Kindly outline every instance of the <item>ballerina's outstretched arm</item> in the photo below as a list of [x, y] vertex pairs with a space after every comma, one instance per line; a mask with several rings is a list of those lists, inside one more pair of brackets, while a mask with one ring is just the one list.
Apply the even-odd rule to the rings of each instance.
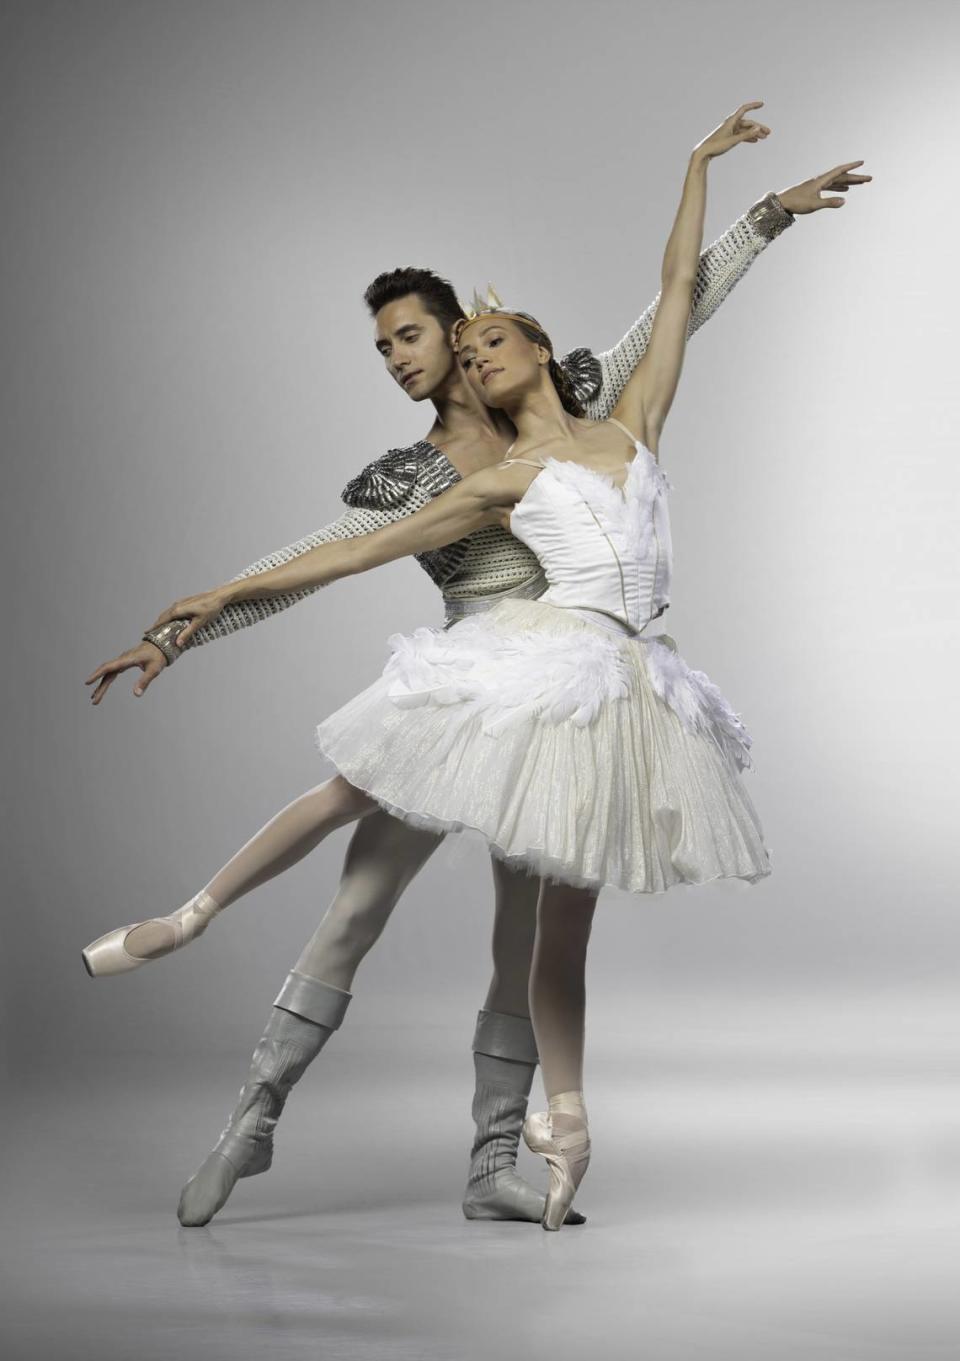
[[[808, 211], [802, 191], [805, 186], [794, 186], [779, 193], [768, 192], [700, 253], [687, 325], [688, 338], [693, 336], [717, 311], [766, 248], [794, 223], [797, 211]], [[619, 341], [609, 349], [597, 354], [599, 385], [594, 392], [585, 394], [583, 401], [584, 412], [591, 420], [605, 420], [612, 413], [630, 376], [646, 352], [662, 294], [658, 293]], [[573, 357], [587, 352], [574, 350]]]
[[456, 542], [478, 529], [503, 522], [503, 511], [520, 499], [533, 477], [526, 466], [490, 467], [471, 474], [410, 517], [350, 540], [323, 544], [274, 569], [226, 583], [210, 591], [176, 601], [159, 615], [152, 628], [178, 617], [190, 620], [176, 642], [183, 647], [194, 631], [209, 624], [226, 607], [239, 600], [253, 600], [320, 587], [401, 558]]
[[[768, 136], [770, 129], [743, 116], [747, 110], [763, 106], [761, 100], [744, 104], [696, 147], [691, 156], [680, 207], [665, 252], [662, 271], [663, 286], [652, 317], [646, 349], [622, 387], [613, 414], [643, 439], [654, 454], [679, 381], [687, 340], [708, 315], [697, 300], [703, 281], [704, 255], [699, 254], [703, 231], [707, 163], [742, 142], [757, 142]], [[824, 209], [843, 207], [845, 200], [836, 192], [869, 183], [873, 176], [855, 173], [864, 160], [857, 160], [832, 167], [829, 171], [802, 182], [784, 193], [793, 213], [808, 214]], [[650, 308], [641, 323], [652, 314]], [[833, 197], [820, 197], [826, 191]], [[588, 407], [590, 416], [598, 413]]]
[[666, 246], [662, 268], [662, 289], [646, 352], [627, 381], [613, 413], [642, 439], [656, 455], [659, 435], [674, 398], [683, 363], [704, 226], [708, 162], [741, 143], [761, 141], [771, 130], [745, 116], [747, 110], [759, 108], [763, 101], [752, 101], [741, 106], [694, 148], [689, 161], [679, 208]]
[[[420, 463], [412, 459], [413, 473], [406, 467], [397, 468], [390, 454], [366, 466], [341, 494], [348, 507], [337, 519], [284, 547], [272, 551], [246, 567], [231, 579], [238, 580], [268, 571], [299, 556], [324, 543], [360, 536], [413, 513], [431, 500], [430, 476], [422, 477]], [[175, 657], [168, 645], [166, 652], [155, 642], [144, 640], [94, 669], [85, 683], [96, 687], [91, 693], [92, 704], [99, 705], [112, 684], [125, 671], [139, 668], [141, 675], [133, 692], [139, 697]], [[186, 646], [191, 650], [274, 616], [307, 598], [316, 587], [259, 600], [238, 602], [222, 611], [215, 619], [191, 633]], [[388, 504], [380, 507], [367, 504], [367, 498], [354, 500], [356, 485], [372, 478], [388, 492]], [[173, 620], [173, 635], [180, 631], [179, 621]]]

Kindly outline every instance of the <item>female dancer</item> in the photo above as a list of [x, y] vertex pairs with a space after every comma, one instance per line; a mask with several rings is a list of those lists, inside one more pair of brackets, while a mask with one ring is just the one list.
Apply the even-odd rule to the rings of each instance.
[[582, 1099], [583, 963], [596, 894], [605, 883], [642, 892], [726, 875], [755, 880], [770, 872], [759, 824], [737, 772], [749, 763], [749, 738], [715, 686], [681, 662], [669, 640], [640, 639], [640, 630], [667, 607], [670, 549], [663, 477], [656, 463], [657, 440], [678, 382], [702, 228], [707, 163], [734, 145], [766, 136], [769, 130], [742, 118], [745, 105], [695, 149], [664, 262], [663, 291], [647, 354], [623, 393], [614, 422], [588, 423], [565, 409], [551, 376], [552, 347], [541, 327], [526, 315], [493, 309], [470, 319], [459, 336], [462, 362], [477, 395], [508, 412], [518, 431], [515, 458], [469, 478], [408, 520], [350, 542], [324, 545], [285, 566], [172, 607], [198, 627], [230, 602], [323, 584], [407, 554], [439, 547], [485, 525], [506, 524], [540, 555], [551, 587], [538, 601], [508, 601], [439, 635], [428, 629], [392, 642], [395, 653], [382, 678], [319, 727], [319, 741], [338, 766], [349, 797], [435, 830], [477, 826], [500, 855], [551, 877], [542, 887], [531, 999], [550, 1113], [527, 1120], [526, 1138], [551, 1164], [551, 1188], [543, 1224], [559, 1228], [586, 1164], [589, 1147]]

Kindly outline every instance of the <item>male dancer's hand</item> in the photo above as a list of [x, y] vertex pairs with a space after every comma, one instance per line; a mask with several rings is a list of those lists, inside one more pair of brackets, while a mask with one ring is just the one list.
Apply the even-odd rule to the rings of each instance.
[[178, 600], [159, 615], [150, 628], [156, 629], [175, 619], [189, 619], [188, 623], [179, 633], [174, 641], [175, 645], [182, 648], [187, 640], [200, 628], [216, 619], [230, 599], [229, 585]]
[[785, 210], [797, 215], [808, 214], [823, 208], [840, 208], [847, 201], [841, 197], [822, 199], [819, 195], [824, 192], [836, 193], [872, 180], [872, 176], [850, 173], [854, 167], [863, 164], [863, 159], [837, 166], [821, 175], [814, 177], [777, 194]]
[[139, 697], [167, 665], [164, 655], [157, 646], [147, 641], [143, 642], [98, 667], [85, 682], [86, 686], [98, 681], [90, 699], [95, 706], [99, 703], [117, 676], [128, 669], [138, 667], [143, 674], [134, 688], [134, 694]]

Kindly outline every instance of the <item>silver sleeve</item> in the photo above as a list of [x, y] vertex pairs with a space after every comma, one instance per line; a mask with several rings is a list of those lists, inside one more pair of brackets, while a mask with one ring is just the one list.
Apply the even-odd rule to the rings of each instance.
[[[267, 571], [291, 561], [321, 544], [356, 537], [371, 532], [408, 515], [412, 507], [404, 506], [396, 509], [351, 508], [338, 519], [284, 547], [270, 553], [248, 566], [231, 579], [235, 581]], [[305, 589], [261, 599], [241, 601], [226, 606], [216, 619], [198, 629], [185, 645], [183, 651], [225, 637], [280, 613], [321, 588], [314, 586]], [[418, 508], [415, 502], [412, 509]]]

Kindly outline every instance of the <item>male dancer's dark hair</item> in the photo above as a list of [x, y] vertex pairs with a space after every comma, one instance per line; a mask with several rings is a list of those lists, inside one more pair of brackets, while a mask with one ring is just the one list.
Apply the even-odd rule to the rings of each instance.
[[364, 300], [369, 309], [371, 316], [375, 317], [379, 310], [388, 304], [413, 294], [419, 296], [425, 308], [440, 324], [447, 334], [455, 322], [464, 318], [462, 307], [450, 282], [430, 270], [404, 266], [377, 276], [364, 292]]

